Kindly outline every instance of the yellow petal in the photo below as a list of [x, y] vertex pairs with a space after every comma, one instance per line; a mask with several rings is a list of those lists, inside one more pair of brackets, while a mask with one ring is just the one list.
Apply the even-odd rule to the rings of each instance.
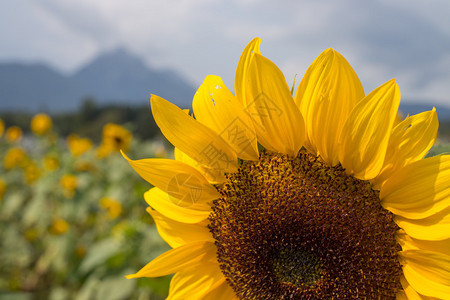
[[260, 50], [261, 38], [254, 38], [245, 48], [242, 53], [239, 60], [236, 71], [235, 76], [235, 93], [237, 100], [244, 104], [244, 99], [246, 94], [248, 75], [248, 69], [254, 55], [255, 53], [260, 54]]
[[333, 166], [339, 164], [338, 151], [338, 147], [339, 137], [345, 122], [358, 101], [364, 97], [364, 91], [360, 81], [352, 68], [345, 58], [333, 49], [329, 48], [319, 55], [307, 70], [297, 90], [295, 97], [295, 101], [301, 112], [305, 120], [307, 135], [307, 140], [304, 145], [309, 151], [315, 154], [319, 154], [326, 163]]
[[220, 170], [222, 172], [233, 172], [237, 171], [237, 156], [235, 151], [219, 136], [212, 130], [194, 119], [182, 111], [181, 109], [167, 101], [157, 96], [152, 95], [151, 100], [151, 105], [154, 118], [161, 131], [170, 142], [196, 161], [211, 168]]
[[270, 150], [279, 152], [293, 156], [296, 156], [303, 144], [305, 137], [305, 129], [303, 117], [294, 102], [288, 86], [282, 73], [273, 62], [259, 54], [255, 54], [249, 67], [245, 101], [246, 108], [252, 118], [259, 142], [266, 148]]
[[150, 209], [152, 208], [147, 208], [147, 212], [151, 214], [157, 226], [158, 232], [163, 239], [173, 248], [175, 248], [187, 244], [198, 241], [208, 241], [214, 243], [214, 240], [207, 226], [210, 221], [206, 220], [200, 223], [193, 224], [189, 224], [175, 221], [171, 219], [164, 216], [155, 210]]
[[194, 168], [188, 165], [178, 161], [167, 159], [150, 159], [132, 160], [122, 153], [136, 172], [144, 179], [153, 185], [168, 193], [171, 196], [179, 200], [176, 204], [180, 206], [187, 207], [195, 205], [204, 205], [206, 210], [209, 207], [208, 202], [218, 198], [220, 195], [214, 187]]
[[[410, 300], [412, 299], [408, 299], [408, 297], [403, 290], [399, 291], [398, 291], [396, 295], [396, 298], [394, 299], [399, 300]], [[417, 299], [411, 298], [415, 300]]]
[[175, 160], [182, 162], [197, 169], [197, 171], [200, 165], [199, 163], [187, 155], [178, 148], [176, 147], [174, 147], [174, 156]]
[[342, 166], [346, 169], [347, 173], [359, 179], [365, 180], [369, 180], [377, 176], [382, 168], [391, 131], [397, 112], [400, 100], [400, 93], [395, 80], [391, 80], [376, 89], [359, 102], [352, 111], [343, 128], [340, 138], [340, 148], [339, 156]]
[[397, 170], [406, 165], [415, 161], [422, 159], [433, 145], [437, 134], [439, 124], [437, 117], [436, 111], [433, 107], [433, 110], [408, 117], [394, 128], [389, 141], [383, 168], [378, 176], [372, 181], [375, 187], [376, 188], [381, 187], [382, 183]]
[[212, 242], [198, 241], [175, 248], [168, 251], [159, 256], [145, 266], [138, 272], [136, 274], [128, 275], [127, 278], [152, 277], [159, 277], [175, 273], [187, 268], [195, 266], [200, 266], [205, 263], [211, 262], [212, 259], [216, 259], [216, 246]]
[[450, 257], [445, 255], [429, 251], [413, 250], [406, 251], [402, 251], [400, 254], [404, 261], [404, 265], [403, 269], [404, 275], [409, 284], [420, 294], [431, 297], [436, 297], [444, 299], [449, 299], [450, 295]]
[[224, 280], [224, 278], [216, 259], [214, 256], [208, 263], [191, 268], [185, 269], [175, 274], [171, 281], [168, 300], [173, 300], [178, 299], [182, 300], [189, 299], [201, 299], [206, 292], [218, 282]]
[[209, 182], [213, 184], [219, 184], [223, 183], [226, 179], [226, 177], [224, 173], [219, 171], [219, 170], [212, 169], [202, 165], [184, 153], [179, 149], [175, 146], [174, 151], [175, 160], [186, 163], [187, 164], [193, 167], [199, 171], [208, 181]]
[[147, 203], [154, 209], [166, 217], [178, 222], [192, 224], [201, 222], [207, 219], [211, 210], [204, 210], [203, 207], [199, 207], [199, 209], [195, 209], [195, 205], [188, 208], [176, 205], [177, 199], [170, 196], [165, 192], [155, 187], [144, 193], [144, 198]]
[[421, 295], [415, 291], [413, 287], [409, 284], [403, 276], [402, 276], [400, 280], [404, 291], [400, 291], [400, 295], [398, 295], [396, 299], [399, 300], [439, 300], [438, 298], [425, 296]]
[[237, 154], [237, 156], [245, 160], [259, 160], [256, 135], [252, 121], [242, 105], [232, 94], [225, 85], [220, 77], [208, 75], [194, 96], [193, 105], [193, 110], [197, 120], [212, 129], [230, 145]]
[[419, 219], [428, 217], [440, 212], [450, 207], [450, 155], [441, 155], [420, 160], [410, 164], [399, 170], [390, 177], [381, 187], [380, 196], [382, 206], [397, 215], [411, 219]]
[[436, 214], [426, 218], [417, 220], [408, 219], [403, 217], [397, 216], [395, 219], [395, 221], [400, 228], [404, 229], [405, 232], [413, 238], [431, 241], [436, 241], [445, 240], [450, 238], [450, 208], [448, 208]]
[[205, 300], [233, 300], [238, 299], [235, 294], [233, 290], [230, 286], [226, 281], [224, 277], [223, 279], [219, 281], [208, 291], [200, 298], [198, 299]]
[[429, 241], [425, 240], [415, 239], [408, 235], [402, 230], [396, 235], [397, 242], [402, 246], [402, 250], [427, 250], [444, 254], [450, 256], [450, 239], [443, 240], [439, 241]]

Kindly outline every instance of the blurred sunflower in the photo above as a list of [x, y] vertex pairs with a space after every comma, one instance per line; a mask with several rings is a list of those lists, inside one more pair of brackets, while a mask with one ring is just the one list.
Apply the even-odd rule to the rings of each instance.
[[71, 174], [66, 174], [61, 177], [60, 182], [61, 186], [63, 187], [63, 191], [64, 195], [68, 198], [72, 198], [74, 196], [75, 192], [76, 189], [78, 185], [76, 176], [75, 176]]
[[2, 119], [0, 119], [0, 136], [1, 138], [4, 132], [5, 126], [5, 125]]
[[24, 175], [25, 181], [27, 184], [31, 184], [33, 183], [40, 178], [41, 174], [41, 170], [38, 167], [35, 162], [29, 161], [24, 168]]
[[117, 124], [109, 123], [103, 127], [102, 142], [100, 146], [97, 150], [97, 157], [102, 158], [109, 156], [111, 153], [121, 151], [119, 150], [128, 151], [132, 139], [132, 135], [127, 129]]
[[8, 170], [17, 167], [24, 167], [26, 166], [29, 159], [27, 154], [26, 154], [25, 150], [19, 147], [14, 147], [10, 149], [9, 148], [4, 157], [4, 168]]
[[52, 126], [52, 120], [47, 114], [41, 113], [34, 116], [31, 121], [31, 128], [32, 132], [39, 136], [43, 135], [47, 133], [51, 130]]
[[55, 154], [46, 154], [43, 159], [43, 163], [45, 170], [49, 171], [53, 171], [58, 169], [60, 166], [60, 162], [58, 156]]
[[0, 177], [0, 201], [1, 201], [3, 197], [6, 192], [6, 184]]
[[106, 211], [109, 218], [111, 219], [115, 219], [121, 215], [122, 211], [122, 206], [120, 202], [112, 198], [108, 197], [104, 197], [100, 199], [99, 204], [102, 209]]
[[35, 228], [33, 227], [28, 229], [24, 232], [24, 236], [29, 242], [33, 242], [36, 241], [39, 237], [39, 231]]
[[412, 116], [395, 125], [400, 98], [399, 88], [393, 79], [365, 95], [359, 79], [345, 58], [332, 49], [326, 50], [310, 65], [293, 98], [282, 72], [259, 52], [260, 39], [256, 38], [245, 48], [237, 66], [234, 96], [217, 76], [208, 76], [195, 94], [193, 104], [195, 119], [164, 99], [152, 95], [151, 104], [154, 117], [163, 134], [175, 147], [175, 160], [157, 159], [129, 160], [132, 167], [146, 180], [155, 186], [145, 194], [149, 212], [155, 220], [159, 233], [173, 248], [155, 259], [129, 278], [162, 276], [174, 273], [169, 290], [169, 299], [330, 299], [334, 298], [389, 299], [450, 298], [450, 155], [422, 159], [435, 141], [438, 125], [435, 109]]
[[82, 138], [75, 134], [71, 134], [67, 137], [66, 142], [68, 147], [73, 156], [78, 157], [80, 156], [92, 148], [92, 141], [88, 138]]
[[69, 230], [70, 226], [68, 222], [61, 218], [56, 218], [52, 223], [49, 228], [49, 232], [54, 235], [61, 235], [65, 233]]
[[5, 139], [10, 142], [17, 142], [21, 140], [23, 135], [23, 132], [21, 128], [17, 126], [12, 126], [8, 128], [5, 133]]

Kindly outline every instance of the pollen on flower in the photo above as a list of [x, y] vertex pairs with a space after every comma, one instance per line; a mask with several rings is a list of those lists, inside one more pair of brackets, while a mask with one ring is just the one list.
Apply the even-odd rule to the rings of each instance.
[[210, 230], [216, 242], [218, 258], [223, 274], [239, 298], [244, 299], [320, 299], [343, 298], [393, 299], [401, 288], [400, 281], [402, 270], [397, 255], [400, 247], [393, 236], [399, 227], [394, 223], [392, 214], [381, 207], [378, 195], [367, 182], [348, 176], [341, 167], [330, 167], [303, 150], [296, 158], [262, 151], [259, 162], [246, 161], [242, 163], [237, 173], [228, 175], [228, 180], [219, 190], [222, 196], [214, 201], [210, 221]]

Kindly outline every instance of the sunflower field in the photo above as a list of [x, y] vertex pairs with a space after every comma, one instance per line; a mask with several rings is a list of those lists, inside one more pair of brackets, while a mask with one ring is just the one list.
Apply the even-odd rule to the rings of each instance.
[[95, 144], [91, 139], [73, 134], [66, 137], [58, 136], [52, 128], [52, 119], [44, 114], [38, 114], [31, 120], [30, 133], [25, 134], [22, 128], [15, 126], [5, 128], [5, 124], [0, 118], [0, 299], [163, 299], [167, 293], [169, 278], [165, 277], [152, 280], [126, 280], [125, 275], [135, 272], [148, 261], [149, 255], [155, 257], [169, 248], [158, 235], [152, 219], [145, 211], [146, 204], [142, 197], [143, 193], [152, 186], [138, 177], [119, 152], [121, 150], [133, 157], [164, 157], [171, 155], [161, 141], [137, 141], [126, 127], [111, 123], [103, 126], [102, 142]]
[[[73, 134], [61, 137], [53, 130], [51, 117], [40, 113], [32, 119], [26, 134], [21, 127], [13, 125], [7, 127], [0, 118], [0, 261], [0, 300], [69, 299], [163, 299], [167, 295], [170, 277], [148, 279], [127, 280], [124, 276], [135, 272], [148, 262], [149, 258], [157, 256], [171, 248], [159, 236], [152, 218], [145, 212], [146, 204], [142, 196], [151, 186], [137, 175], [119, 151], [123, 151], [131, 158], [172, 157], [173, 153], [158, 139], [139, 141], [125, 126], [109, 123], [104, 126], [101, 142], [95, 143], [89, 138]], [[450, 144], [441, 140], [433, 147], [428, 155], [431, 156], [450, 151]]]

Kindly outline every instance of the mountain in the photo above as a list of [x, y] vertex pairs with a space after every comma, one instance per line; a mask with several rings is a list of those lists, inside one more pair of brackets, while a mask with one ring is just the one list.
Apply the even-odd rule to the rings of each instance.
[[55, 104], [59, 107], [58, 102], [64, 99], [63, 95], [67, 95], [69, 100], [73, 100], [75, 88], [66, 77], [54, 70], [42, 64], [26, 65], [16, 63], [0, 64], [0, 110], [34, 110], [43, 108]]
[[122, 48], [101, 55], [71, 75], [65, 75], [43, 64], [34, 64], [28, 65], [16, 63], [6, 63], [0, 64], [0, 111], [14, 111], [23, 110], [33, 112], [40, 110], [55, 112], [76, 109], [84, 98], [91, 97], [101, 104], [122, 102], [131, 105], [145, 103], [149, 101], [150, 94], [156, 94], [181, 106], [189, 106], [195, 91], [194, 86], [176, 72], [168, 70], [158, 70], [150, 68], [139, 58], [131, 54]]
[[151, 93], [156, 94], [173, 102], [178, 103], [190, 103], [195, 92], [195, 88], [178, 74], [172, 71], [158, 71], [150, 69], [145, 65], [141, 59], [131, 55], [124, 49], [120, 48], [115, 51], [102, 55], [86, 66], [78, 71], [72, 78], [77, 85], [85, 90], [86, 94], [94, 95], [100, 99], [115, 100], [138, 99], [148, 101]]
[[[72, 110], [78, 108], [85, 97], [93, 97], [99, 104], [120, 103], [133, 105], [140, 104], [148, 104], [150, 93], [158, 95], [182, 107], [190, 107], [195, 88], [192, 84], [174, 71], [166, 70], [157, 70], [149, 67], [139, 58], [131, 54], [125, 48], [119, 48], [113, 51], [102, 54], [71, 75], [65, 75], [43, 64], [0, 63], [0, 111], [21, 111], [35, 112], [39, 111], [56, 112]], [[422, 104], [427, 102], [410, 103], [402, 101], [400, 109], [404, 115], [415, 114], [432, 109], [432, 105]], [[439, 121], [450, 121], [450, 107], [443, 105], [436, 105]]]
[[[430, 110], [434, 107], [430, 104], [424, 104], [430, 101], [424, 101], [420, 103], [401, 103], [399, 109], [404, 116], [417, 114], [426, 111]], [[435, 106], [439, 121], [450, 121], [450, 107], [442, 105], [434, 105]]]

